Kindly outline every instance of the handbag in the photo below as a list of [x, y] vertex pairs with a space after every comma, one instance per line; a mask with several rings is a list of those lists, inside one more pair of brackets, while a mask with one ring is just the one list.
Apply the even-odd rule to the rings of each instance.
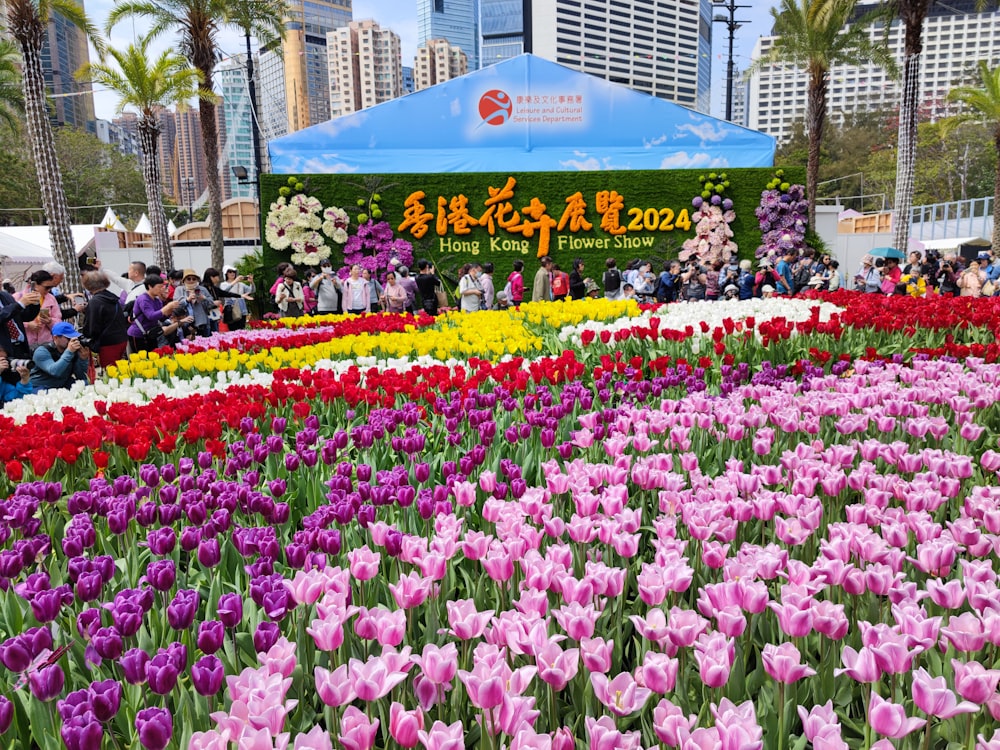
[[435, 292], [437, 303], [439, 308], [448, 307], [449, 305], [449, 299], [447, 294], [441, 285], [435, 288]]
[[993, 296], [996, 291], [996, 284], [992, 281], [987, 281], [983, 286], [981, 292], [982, 296], [989, 297]]
[[213, 306], [210, 310], [207, 311], [207, 316], [208, 320], [213, 321], [218, 321], [222, 319], [222, 313], [217, 306]]

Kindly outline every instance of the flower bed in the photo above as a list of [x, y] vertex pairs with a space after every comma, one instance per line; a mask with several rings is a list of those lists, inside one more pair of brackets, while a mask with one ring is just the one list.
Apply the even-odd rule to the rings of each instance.
[[[256, 330], [242, 345], [135, 359], [120, 369], [120, 380], [56, 400], [30, 399], [2, 423], [0, 497], [0, 662], [6, 675], [0, 714], [4, 746], [194, 748], [468, 747], [513, 748], [896, 747], [999, 746], [1000, 616], [994, 560], [1000, 547], [999, 365], [994, 364], [995, 310], [990, 300], [927, 303], [826, 294], [826, 305], [785, 301], [732, 309], [719, 303], [650, 310], [604, 304], [590, 323], [575, 306], [528, 306], [518, 315], [468, 315], [378, 335], [330, 325], [296, 332]], [[316, 336], [288, 353], [289, 336]]]

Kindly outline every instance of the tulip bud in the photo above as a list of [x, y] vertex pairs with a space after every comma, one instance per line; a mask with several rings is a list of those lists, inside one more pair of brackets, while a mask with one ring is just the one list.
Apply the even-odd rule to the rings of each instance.
[[254, 634], [253, 639], [255, 650], [259, 653], [266, 653], [277, 641], [281, 634], [279, 626], [276, 623], [265, 621], [259, 624]]
[[135, 725], [138, 732], [140, 745], [147, 750], [164, 750], [172, 737], [172, 719], [168, 710], [161, 708], [148, 708], [139, 711], [136, 717]]
[[143, 684], [146, 680], [146, 666], [150, 660], [150, 655], [140, 648], [133, 648], [122, 655], [118, 662], [119, 666], [121, 667], [126, 681], [134, 685]]
[[52, 664], [29, 674], [29, 683], [32, 694], [39, 700], [45, 702], [50, 701], [56, 697], [62, 692], [65, 681], [65, 676], [61, 667], [57, 664]]
[[226, 628], [233, 628], [242, 621], [243, 613], [242, 600], [238, 594], [234, 593], [227, 593], [219, 597], [216, 611], [216, 615]]
[[203, 696], [212, 696], [217, 694], [222, 686], [225, 674], [222, 662], [215, 655], [208, 655], [199, 660], [192, 665], [191, 672], [192, 682], [197, 692]]
[[117, 714], [120, 707], [122, 692], [121, 684], [117, 680], [110, 679], [99, 682], [92, 682], [89, 690], [90, 704], [95, 717], [101, 722], [108, 722]]
[[197, 646], [203, 653], [209, 655], [213, 654], [221, 648], [223, 644], [225, 633], [225, 628], [222, 622], [217, 620], [201, 622], [197, 638]]

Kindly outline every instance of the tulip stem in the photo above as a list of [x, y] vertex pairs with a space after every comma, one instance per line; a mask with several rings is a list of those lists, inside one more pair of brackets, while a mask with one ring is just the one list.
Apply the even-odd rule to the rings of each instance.
[[785, 693], [785, 683], [779, 680], [778, 687], [778, 742], [777, 746], [778, 750], [784, 750], [784, 742], [785, 736], [784, 727]]
[[931, 723], [932, 722], [928, 721], [925, 726], [924, 739], [923, 746], [923, 750], [930, 750], [931, 732]]

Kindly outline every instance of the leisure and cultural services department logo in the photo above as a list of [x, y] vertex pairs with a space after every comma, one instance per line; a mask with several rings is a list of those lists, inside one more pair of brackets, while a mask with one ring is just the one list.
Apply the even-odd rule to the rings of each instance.
[[478, 107], [483, 124], [498, 126], [507, 122], [512, 112], [512, 98], [503, 90], [495, 89], [485, 92], [480, 99]]

